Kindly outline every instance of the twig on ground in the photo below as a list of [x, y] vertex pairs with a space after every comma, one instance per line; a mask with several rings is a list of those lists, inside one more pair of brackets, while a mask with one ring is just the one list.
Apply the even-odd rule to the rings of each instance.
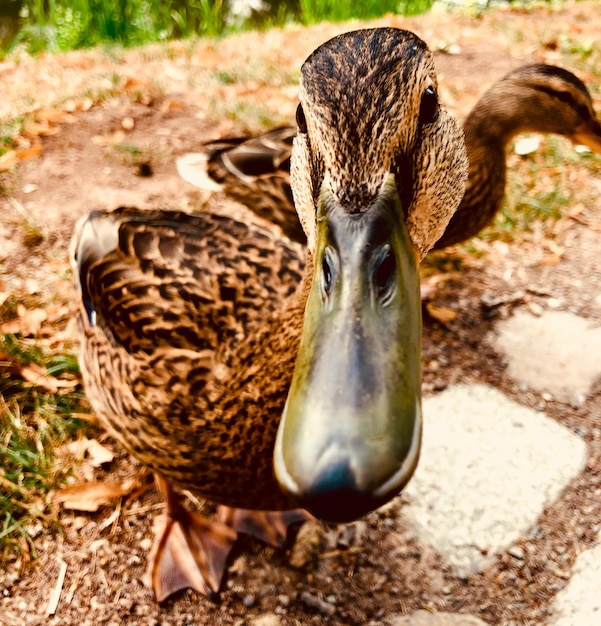
[[65, 561], [61, 560], [57, 580], [49, 601], [46, 612], [47, 616], [51, 616], [55, 615], [57, 609], [61, 594], [67, 569], [67, 565]]

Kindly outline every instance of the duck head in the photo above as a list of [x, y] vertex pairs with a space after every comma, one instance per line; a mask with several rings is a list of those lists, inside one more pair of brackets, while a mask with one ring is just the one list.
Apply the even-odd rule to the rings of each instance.
[[439, 103], [432, 57], [423, 41], [410, 32], [386, 28], [351, 32], [332, 39], [312, 53], [302, 67], [298, 127], [291, 160], [291, 182], [297, 210], [306, 233], [314, 274], [305, 312], [301, 341], [293, 378], [277, 437], [274, 455], [275, 472], [281, 487], [317, 517], [330, 521], [350, 521], [378, 507], [398, 493], [412, 476], [418, 461], [421, 437], [421, 310], [418, 263], [441, 234], [463, 195], [467, 167], [462, 130]]

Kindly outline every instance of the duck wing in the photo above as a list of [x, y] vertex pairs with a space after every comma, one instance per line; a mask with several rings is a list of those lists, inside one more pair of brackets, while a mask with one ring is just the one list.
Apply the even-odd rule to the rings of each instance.
[[203, 152], [187, 154], [177, 160], [178, 171], [183, 178], [195, 186], [210, 191], [221, 190], [229, 197], [244, 205], [269, 222], [278, 225], [284, 234], [292, 240], [305, 244], [306, 238], [294, 206], [290, 183], [290, 159], [292, 143], [297, 131], [294, 127], [280, 127], [255, 137], [239, 137], [207, 143], [203, 147]]

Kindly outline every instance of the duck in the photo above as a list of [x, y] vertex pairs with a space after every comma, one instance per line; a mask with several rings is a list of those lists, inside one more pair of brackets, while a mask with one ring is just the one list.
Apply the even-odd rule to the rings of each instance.
[[[465, 141], [469, 162], [469, 176], [463, 200], [433, 249], [442, 249], [465, 241], [473, 237], [492, 222], [503, 203], [507, 177], [506, 153], [511, 140], [521, 133], [550, 133], [565, 136], [575, 144], [586, 146], [594, 152], [601, 154], [601, 124], [596, 115], [592, 99], [586, 85], [571, 72], [561, 67], [545, 64], [528, 64], [513, 70], [492, 85], [478, 100], [464, 122]], [[258, 136], [222, 139], [204, 144], [202, 152], [186, 154], [177, 159], [178, 172], [186, 181], [204, 189], [223, 192], [229, 197], [251, 209], [263, 218], [277, 224], [285, 235], [295, 241], [304, 241], [304, 233], [296, 218], [289, 179], [290, 155], [296, 129], [292, 126], [281, 126]]]
[[[153, 472], [166, 505], [143, 578], [159, 602], [187, 587], [216, 599], [226, 573], [228, 557], [241, 532], [279, 546], [293, 527], [312, 516], [330, 522], [344, 522], [359, 518], [394, 498], [410, 479], [418, 463], [421, 440], [421, 306], [419, 294], [419, 263], [444, 231], [464, 192], [468, 165], [461, 127], [440, 102], [432, 53], [418, 35], [397, 28], [373, 28], [340, 34], [314, 50], [301, 67], [297, 128], [290, 155], [290, 184], [306, 243], [295, 242], [261, 217], [246, 220], [209, 210], [194, 214], [171, 210], [128, 207], [92, 211], [78, 220], [71, 246], [71, 264], [76, 288], [80, 367], [86, 395], [104, 427], [136, 459]], [[180, 490], [188, 490], [218, 506], [214, 520], [186, 508]]]

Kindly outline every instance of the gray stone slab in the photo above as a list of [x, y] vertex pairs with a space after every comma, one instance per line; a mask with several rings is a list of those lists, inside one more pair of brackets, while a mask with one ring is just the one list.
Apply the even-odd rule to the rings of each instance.
[[549, 393], [560, 400], [577, 404], [582, 403], [596, 381], [601, 375], [601, 328], [593, 326], [590, 321], [570, 313], [555, 311], [545, 311], [538, 318], [523, 310], [518, 310], [509, 318], [498, 323], [495, 335], [491, 337], [491, 343], [506, 355], [508, 366], [508, 375], [533, 389]]
[[556, 597], [552, 606], [552, 618], [548, 621], [548, 626], [586, 626], [601, 625], [601, 544], [581, 553], [575, 562], [571, 578], [568, 584]]
[[579, 437], [543, 414], [517, 404], [493, 388], [478, 384], [453, 386], [442, 393], [424, 400], [424, 433], [422, 453], [417, 471], [404, 493], [408, 503], [402, 510], [415, 528], [420, 539], [434, 547], [461, 576], [483, 569], [493, 559], [495, 554], [509, 547], [535, 523], [545, 506], [553, 502], [568, 483], [583, 470], [587, 456], [587, 447]]
[[452, 613], [442, 613], [420, 610], [408, 615], [390, 617], [385, 621], [386, 626], [487, 626], [486, 622], [483, 621], [477, 617], [471, 615]]

